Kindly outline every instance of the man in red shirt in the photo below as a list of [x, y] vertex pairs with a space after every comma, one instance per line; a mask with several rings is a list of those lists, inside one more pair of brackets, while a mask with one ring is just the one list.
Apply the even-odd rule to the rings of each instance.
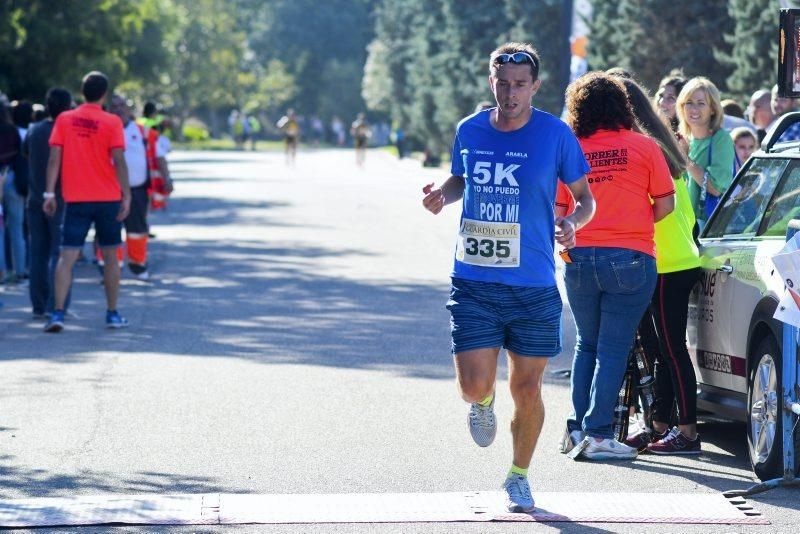
[[128, 321], [117, 312], [117, 302], [121, 272], [116, 257], [116, 249], [121, 243], [121, 224], [129, 213], [131, 200], [127, 166], [124, 155], [125, 145], [123, 127], [120, 118], [102, 110], [108, 90], [108, 78], [103, 74], [93, 70], [82, 79], [82, 93], [87, 102], [74, 110], [58, 115], [49, 141], [51, 148], [47, 171], [47, 181], [43, 209], [50, 217], [56, 212], [55, 188], [60, 175], [65, 208], [61, 250], [55, 278], [55, 309], [45, 327], [45, 332], [60, 332], [64, 326], [64, 305], [72, 280], [72, 271], [92, 223], [105, 261], [104, 278], [107, 305], [106, 324], [110, 329], [128, 326]]

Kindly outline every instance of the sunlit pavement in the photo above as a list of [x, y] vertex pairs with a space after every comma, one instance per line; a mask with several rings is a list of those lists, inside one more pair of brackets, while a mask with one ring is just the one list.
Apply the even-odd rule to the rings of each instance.
[[[312, 493], [498, 490], [510, 462], [510, 401], [503, 371], [496, 407], [501, 430], [490, 449], [478, 449], [465, 428], [467, 408], [456, 394], [449, 351], [448, 314], [444, 307], [458, 215], [454, 206], [435, 218], [421, 208], [421, 186], [447, 177], [446, 171], [423, 169], [411, 159], [399, 162], [383, 151], [370, 151], [365, 168], [357, 169], [352, 151], [323, 150], [299, 153], [295, 167], [285, 165], [282, 153], [175, 153], [171, 161], [177, 191], [166, 212], [154, 214], [150, 284], [124, 278], [119, 310], [132, 321], [129, 329], [109, 332], [102, 327], [104, 306], [98, 273], [90, 264], [78, 266], [73, 309], [78, 315], [59, 336], [41, 333], [42, 322], [31, 320], [24, 286], [3, 286], [0, 315], [0, 498], [11, 498], [123, 493]], [[632, 463], [576, 463], [557, 453], [556, 444], [569, 410], [568, 381], [548, 375], [545, 393], [547, 417], [530, 476], [534, 490], [561, 491], [708, 492], [747, 487], [755, 482], [748, 466], [743, 424], [701, 423], [704, 451], [700, 458], [643, 457]], [[168, 528], [172, 531], [225, 530], [268, 532], [509, 532], [523, 531], [614, 532], [796, 532], [800, 526], [797, 491], [775, 490], [752, 499], [773, 526], [450, 524], [318, 525]], [[568, 368], [575, 334], [568, 311], [564, 318], [564, 351], [549, 368]]]

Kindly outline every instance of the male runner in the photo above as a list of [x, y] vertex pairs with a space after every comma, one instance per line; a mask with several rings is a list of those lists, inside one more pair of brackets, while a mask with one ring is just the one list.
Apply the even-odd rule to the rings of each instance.
[[280, 119], [276, 125], [284, 134], [285, 138], [285, 142], [286, 164], [294, 164], [296, 155], [296, 151], [300, 133], [299, 123], [298, 122], [294, 110], [290, 108], [287, 110], [287, 114]]
[[72, 280], [72, 269], [84, 244], [89, 228], [94, 224], [97, 239], [105, 262], [104, 283], [107, 303], [106, 326], [110, 328], [123, 328], [129, 323], [116, 311], [121, 270], [116, 258], [116, 249], [121, 243], [121, 223], [129, 213], [131, 197], [124, 151], [125, 141], [122, 122], [118, 117], [102, 110], [107, 95], [108, 79], [104, 74], [93, 70], [82, 79], [82, 92], [86, 103], [73, 110], [61, 113], [56, 120], [50, 139], [51, 150], [47, 170], [47, 178], [43, 209], [47, 215], [53, 216], [57, 208], [55, 189], [60, 176], [65, 208], [60, 256], [55, 275], [55, 309], [45, 327], [46, 332], [60, 332], [64, 326], [64, 305]]
[[[501, 347], [508, 351], [510, 388], [515, 407], [511, 425], [513, 441], [513, 462], [504, 484], [509, 512], [531, 512], [535, 507], [526, 475], [545, 416], [540, 387], [547, 360], [560, 353], [560, 323], [562, 303], [555, 279], [554, 239], [567, 248], [574, 246], [575, 230], [588, 222], [594, 213], [594, 202], [584, 175], [590, 170], [576, 138], [566, 124], [551, 115], [530, 106], [539, 86], [539, 55], [529, 43], [508, 43], [491, 52], [489, 83], [498, 107], [475, 113], [459, 122], [455, 136], [450, 177], [438, 188], [425, 185], [423, 206], [436, 215], [447, 204], [462, 200], [461, 227], [457, 241], [450, 298], [446, 306], [451, 312], [452, 349], [458, 385], [463, 399], [471, 404], [468, 421], [472, 437], [479, 446], [490, 446], [497, 432], [494, 411], [496, 367]], [[568, 217], [554, 217], [554, 203], [558, 179], [567, 185], [576, 199], [576, 210]]]

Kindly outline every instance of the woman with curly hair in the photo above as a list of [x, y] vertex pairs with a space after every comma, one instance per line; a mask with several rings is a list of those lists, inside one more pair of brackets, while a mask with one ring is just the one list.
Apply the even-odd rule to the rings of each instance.
[[638, 450], [615, 440], [612, 427], [613, 413], [637, 327], [652, 296], [657, 277], [654, 240], [654, 223], [669, 214], [674, 208], [674, 187], [669, 168], [657, 143], [647, 136], [633, 131], [635, 121], [625, 89], [615, 77], [597, 72], [584, 75], [567, 88], [567, 122], [575, 132], [591, 168], [588, 180], [597, 205], [596, 217], [576, 233], [576, 246], [567, 252], [565, 274], [565, 287], [578, 332], [572, 369], [571, 388], [573, 411], [567, 422], [570, 443], [581, 448], [580, 455], [587, 459], [634, 459]]

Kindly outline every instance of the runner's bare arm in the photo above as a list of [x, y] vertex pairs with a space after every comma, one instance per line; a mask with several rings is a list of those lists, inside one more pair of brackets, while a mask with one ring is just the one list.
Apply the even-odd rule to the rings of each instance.
[[[51, 146], [46, 174], [46, 187], [45, 192], [49, 194], [54, 193], [60, 172], [62, 159], [62, 146]], [[43, 210], [48, 216], [52, 216], [56, 213], [57, 205], [54, 195], [52, 198], [44, 198]]]
[[575, 200], [575, 209], [571, 214], [565, 217], [556, 217], [555, 223], [557, 228], [555, 237], [559, 244], [567, 248], [573, 247], [575, 242], [575, 232], [589, 222], [593, 216], [596, 208], [596, 204], [585, 176], [567, 185], [571, 192]]
[[459, 176], [450, 176], [439, 188], [433, 189], [434, 183], [427, 184], [423, 189], [423, 193], [426, 195], [423, 199], [423, 206], [429, 211], [434, 214], [438, 214], [445, 205], [455, 202], [461, 199], [463, 195], [465, 182], [464, 178]]
[[117, 218], [118, 221], [123, 221], [127, 216], [130, 210], [131, 194], [129, 182], [127, 166], [124, 155], [124, 150], [120, 148], [115, 148], [110, 151], [114, 163], [116, 174], [122, 193], [122, 197], [120, 209]]
[[652, 207], [654, 215], [654, 221], [657, 222], [661, 220], [672, 212], [675, 206], [675, 194], [669, 196], [655, 199]]

